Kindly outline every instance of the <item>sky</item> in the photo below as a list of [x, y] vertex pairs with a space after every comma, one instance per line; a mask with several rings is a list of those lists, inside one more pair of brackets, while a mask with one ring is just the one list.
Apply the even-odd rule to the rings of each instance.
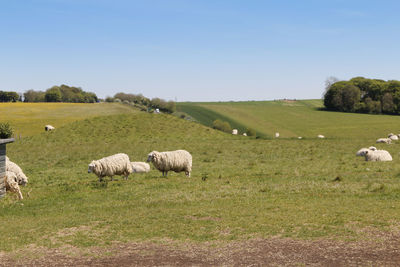
[[122, 92], [179, 101], [230, 101], [288, 99], [314, 99], [323, 96], [325, 79], [331, 76], [344, 80], [359, 76], [389, 80], [400, 80], [400, 1], [375, 0], [274, 0], [130, 0], [0, 0], [0, 90], [23, 92], [30, 89], [43, 91], [55, 85], [65, 84], [80, 87], [86, 91], [94, 92], [101, 98]]

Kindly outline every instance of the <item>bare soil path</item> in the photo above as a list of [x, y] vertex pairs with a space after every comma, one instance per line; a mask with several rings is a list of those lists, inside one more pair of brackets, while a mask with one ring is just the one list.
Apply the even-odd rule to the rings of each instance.
[[210, 244], [180, 244], [164, 242], [160, 243], [119, 243], [107, 248], [91, 248], [84, 251], [68, 247], [54, 249], [36, 248], [32, 247], [14, 254], [0, 253], [0, 266], [135, 266], [400, 266], [400, 241], [399, 236], [385, 236], [383, 241], [342, 242], [329, 240], [305, 241], [278, 238], [264, 239], [257, 239], [246, 241], [238, 241], [220, 245]]

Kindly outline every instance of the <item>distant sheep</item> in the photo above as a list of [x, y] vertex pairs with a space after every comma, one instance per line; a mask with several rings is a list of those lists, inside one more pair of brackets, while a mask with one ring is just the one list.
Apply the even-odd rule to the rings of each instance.
[[15, 163], [13, 162], [6, 156], [6, 171], [11, 172], [12, 172], [16, 175], [18, 184], [21, 185], [25, 186], [28, 182], [28, 178], [27, 177], [23, 172], [21, 168]]
[[320, 139], [324, 139], [325, 137], [326, 136], [320, 134], [316, 137]]
[[302, 138], [303, 137], [299, 136], [298, 139], [301, 140]]
[[394, 141], [395, 141], [399, 140], [398, 136], [393, 134], [394, 133], [390, 133], [388, 136], [388, 138], [389, 138]]
[[392, 157], [388, 151], [384, 150], [378, 150], [372, 151], [374, 150], [368, 150], [367, 152], [366, 150], [365, 157], [366, 161], [392, 161]]
[[92, 172], [98, 176], [101, 182], [105, 176], [111, 177], [112, 181], [114, 175], [123, 175], [125, 179], [128, 179], [129, 174], [133, 172], [131, 163], [127, 154], [122, 153], [121, 153], [103, 158], [99, 160], [94, 160], [89, 164], [88, 169], [88, 173]]
[[17, 175], [13, 172], [6, 171], [5, 181], [6, 191], [17, 193], [19, 199], [22, 200], [23, 198], [20, 188], [18, 184], [18, 180]]
[[247, 136], [247, 133], [243, 133], [243, 136]]
[[55, 127], [54, 127], [50, 125], [46, 125], [45, 127], [45, 131], [51, 131], [55, 130]]
[[232, 132], [233, 135], [237, 135], [238, 134], [238, 130], [237, 129], [233, 129]]
[[390, 144], [392, 143], [392, 139], [388, 138], [380, 138], [376, 140], [376, 143], [383, 143]]
[[156, 168], [163, 173], [166, 177], [169, 171], [173, 171], [178, 172], [185, 171], [186, 176], [190, 177], [190, 174], [192, 170], [192, 156], [188, 151], [184, 150], [178, 150], [174, 151], [170, 151], [164, 152], [152, 151], [148, 156], [147, 162], [151, 161]]
[[368, 148], [363, 148], [359, 150], [356, 154], [358, 156], [364, 156], [366, 161], [392, 161], [392, 158], [389, 152], [385, 150], [376, 150], [376, 148], [375, 147], [372, 147]]
[[150, 165], [148, 163], [144, 162], [131, 162], [132, 170], [133, 173], [146, 173], [150, 171]]
[[275, 134], [275, 138], [279, 138], [280, 135], [279, 132], [276, 132]]

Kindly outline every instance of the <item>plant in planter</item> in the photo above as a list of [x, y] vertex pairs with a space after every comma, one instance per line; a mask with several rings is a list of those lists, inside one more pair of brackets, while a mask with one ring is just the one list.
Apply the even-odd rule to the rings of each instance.
[[4, 123], [1, 123], [0, 121], [0, 139], [4, 139], [11, 138], [14, 132], [13, 128], [11, 126], [8, 122]]

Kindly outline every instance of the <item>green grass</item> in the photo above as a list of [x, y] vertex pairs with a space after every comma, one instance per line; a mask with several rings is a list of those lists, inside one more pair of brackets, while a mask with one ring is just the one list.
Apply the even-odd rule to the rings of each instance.
[[92, 104], [70, 103], [0, 103], [0, 122], [9, 121], [14, 129], [15, 136], [19, 138], [19, 136], [24, 137], [39, 133], [44, 131], [44, 126], [49, 124], [57, 128], [74, 121], [97, 116], [106, 115], [125, 113], [129, 113], [134, 112], [132, 108], [126, 105], [122, 105], [113, 103], [100, 103]]
[[331, 112], [319, 110], [322, 105], [322, 100], [299, 100], [301, 101], [289, 102], [282, 101], [236, 102], [200, 103], [178, 103], [178, 110], [187, 113], [204, 125], [210, 125], [209, 122], [217, 118], [227, 118], [226, 120], [233, 120], [243, 127], [239, 128], [242, 129], [249, 127], [255, 129], [258, 135], [272, 137], [275, 132], [279, 132], [282, 138], [292, 138], [300, 136], [308, 138], [315, 138], [318, 134], [322, 134], [329, 138], [367, 138], [372, 137], [371, 141], [375, 140], [379, 137], [384, 137], [391, 132], [399, 133], [400, 129], [399, 125], [400, 121], [400, 116], [388, 116]]
[[[399, 144], [377, 146], [387, 149], [394, 158], [393, 162], [366, 162], [354, 155], [359, 148], [374, 144], [377, 129], [372, 129], [358, 138], [354, 138], [360, 130], [349, 122], [340, 120], [342, 113], [322, 113], [300, 104], [298, 112], [310, 114], [315, 117], [328, 117], [324, 125], [331, 125], [333, 138], [321, 140], [313, 139], [283, 139], [265, 140], [227, 134], [168, 115], [137, 112], [83, 119], [60, 126], [57, 131], [37, 134], [8, 145], [8, 156], [20, 165], [29, 178], [29, 184], [22, 189], [25, 199], [19, 202], [10, 194], [0, 201], [0, 221], [1, 251], [13, 251], [31, 244], [48, 247], [57, 247], [69, 244], [77, 247], [106, 246], [115, 241], [127, 242], [171, 239], [184, 242], [223, 241], [275, 236], [306, 239], [327, 238], [346, 240], [359, 240], [365, 238], [366, 229], [385, 231], [397, 229], [400, 216], [400, 185]], [[144, 161], [151, 150], [164, 150], [187, 149], [193, 156], [193, 171], [191, 179], [182, 174], [170, 173], [168, 178], [162, 178], [161, 173], [152, 168], [151, 173], [131, 175], [129, 180], [99, 182], [95, 175], [87, 173], [87, 165], [92, 160], [120, 152], [128, 153], [132, 161]], [[375, 121], [383, 120], [384, 129], [389, 129], [399, 117], [383, 116], [371, 116]], [[351, 138], [339, 138], [343, 130], [353, 134]], [[286, 111], [286, 105], [276, 104], [281, 107], [283, 115]], [[263, 103], [256, 103], [262, 110], [266, 110]], [[289, 116], [281, 116], [282, 120], [288, 120]], [[296, 127], [301, 130], [299, 122]]]

